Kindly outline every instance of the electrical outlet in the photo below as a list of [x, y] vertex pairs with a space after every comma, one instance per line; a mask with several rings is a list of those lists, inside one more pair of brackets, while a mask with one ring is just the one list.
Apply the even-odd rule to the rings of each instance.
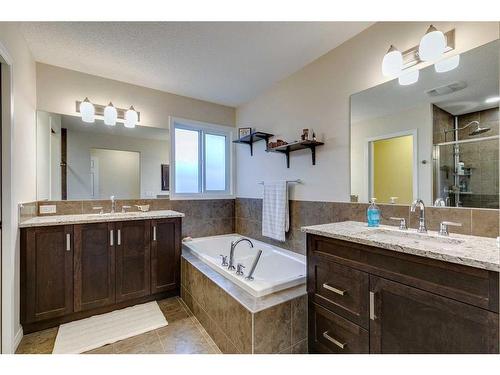
[[56, 212], [56, 205], [40, 205], [39, 208], [39, 213], [42, 214], [55, 214]]

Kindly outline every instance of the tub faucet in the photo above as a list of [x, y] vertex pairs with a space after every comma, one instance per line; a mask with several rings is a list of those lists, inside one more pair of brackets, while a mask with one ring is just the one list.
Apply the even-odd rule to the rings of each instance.
[[424, 202], [420, 199], [416, 199], [412, 204], [410, 209], [412, 213], [416, 211], [416, 207], [419, 206], [420, 210], [419, 215], [419, 225], [418, 232], [421, 233], [426, 233], [427, 231], [426, 225], [425, 222], [425, 206]]
[[246, 279], [250, 281], [254, 280], [253, 275], [253, 274], [261, 256], [262, 252], [262, 250], [259, 250], [255, 258], [248, 275], [246, 278]]
[[231, 243], [231, 247], [230, 251], [228, 268], [229, 270], [233, 270], [235, 269], [234, 264], [234, 252], [236, 247], [240, 242], [245, 241], [249, 243], [252, 248], [253, 248], [253, 244], [252, 241], [246, 238], [240, 238], [239, 240], [232, 242]]

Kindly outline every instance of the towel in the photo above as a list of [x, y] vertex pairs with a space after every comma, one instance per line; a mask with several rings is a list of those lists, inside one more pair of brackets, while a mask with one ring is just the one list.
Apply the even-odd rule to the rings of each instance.
[[286, 181], [277, 181], [273, 182], [264, 182], [263, 206], [262, 229], [262, 235], [283, 242], [285, 241], [285, 234], [289, 229], [289, 207], [287, 183]]

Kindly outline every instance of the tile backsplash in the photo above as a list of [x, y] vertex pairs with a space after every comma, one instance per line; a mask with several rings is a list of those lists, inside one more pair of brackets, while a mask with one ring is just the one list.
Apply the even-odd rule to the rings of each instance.
[[[283, 243], [261, 236], [262, 200], [250, 198], [237, 198], [235, 204], [235, 228], [237, 233], [247, 236], [303, 254], [306, 252], [305, 234], [299, 231], [301, 226], [313, 225], [350, 220], [365, 222], [368, 204], [360, 203], [334, 202], [290, 201], [290, 229], [286, 236], [286, 241]], [[426, 219], [428, 230], [439, 230], [439, 222], [446, 220], [461, 223], [462, 227], [450, 227], [449, 232], [488, 237], [499, 237], [499, 209], [452, 208], [448, 207], [444, 208], [426, 207]], [[398, 226], [399, 222], [389, 218], [394, 217], [406, 218], [409, 228], [418, 228], [419, 212], [411, 213], [408, 205], [392, 205], [380, 204], [382, 224]]]

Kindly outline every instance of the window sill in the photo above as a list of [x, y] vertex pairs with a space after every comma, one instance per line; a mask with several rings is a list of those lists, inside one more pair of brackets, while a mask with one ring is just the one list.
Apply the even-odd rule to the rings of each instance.
[[234, 199], [236, 198], [234, 194], [176, 194], [178, 195], [170, 193], [170, 200], [206, 200], [227, 199]]

